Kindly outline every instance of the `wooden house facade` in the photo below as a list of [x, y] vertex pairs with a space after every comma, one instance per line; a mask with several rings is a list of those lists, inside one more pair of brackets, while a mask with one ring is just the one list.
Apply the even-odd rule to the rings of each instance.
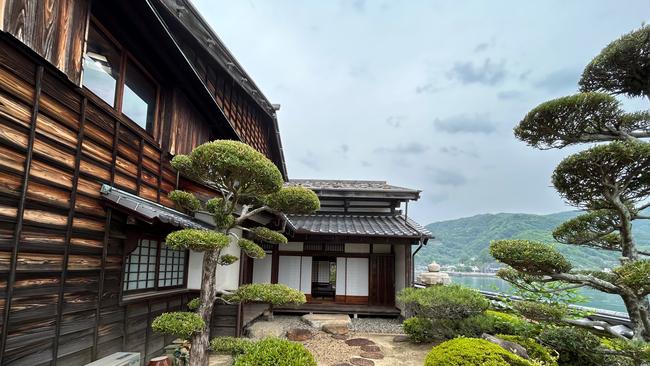
[[413, 256], [432, 236], [426, 229], [408, 217], [408, 203], [419, 199], [421, 191], [390, 185], [382, 181], [314, 180], [289, 180], [288, 185], [299, 185], [312, 189], [318, 196], [321, 202], [320, 210], [310, 215], [287, 215], [287, 234], [289, 241], [287, 245], [266, 247], [268, 255], [261, 259], [245, 261], [243, 283], [281, 283], [306, 293], [307, 303], [298, 307], [284, 307], [276, 310], [290, 312], [319, 312], [391, 316], [399, 316], [401, 312], [395, 301], [396, 293], [413, 284]]
[[[171, 339], [150, 331], [151, 319], [165, 311], [183, 309], [198, 287], [192, 268], [201, 263], [194, 254], [165, 247], [163, 236], [178, 226], [204, 225], [196, 220], [177, 216], [166, 194], [177, 187], [208, 197], [215, 193], [178, 175], [169, 163], [174, 154], [186, 153], [199, 144], [216, 138], [247, 142], [272, 160], [287, 177], [274, 108], [187, 0], [92, 1], [88, 0], [0, 0], [0, 365], [82, 365], [117, 351], [141, 352], [143, 360], [158, 354]], [[233, 318], [221, 326], [239, 332], [242, 307], [233, 307], [219, 312]], [[239, 284], [238, 274], [228, 281]]]

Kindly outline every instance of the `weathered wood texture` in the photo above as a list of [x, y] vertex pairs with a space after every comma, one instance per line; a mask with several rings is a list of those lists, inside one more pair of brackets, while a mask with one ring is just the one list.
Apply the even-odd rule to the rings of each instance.
[[277, 163], [278, 156], [274, 156], [275, 150], [273, 141], [274, 135], [273, 124], [270, 116], [260, 109], [259, 105], [240, 87], [226, 71], [217, 66], [205, 52], [195, 51], [190, 40], [184, 39], [180, 42], [185, 54], [193, 65], [197, 73], [212, 95], [215, 101], [242, 140], [264, 154]]
[[[100, 198], [100, 185], [107, 183], [154, 201], [169, 205], [166, 193], [176, 187], [176, 174], [169, 164], [169, 155], [161, 151], [161, 147], [141, 130], [108, 109], [88, 92], [76, 87], [49, 64], [45, 66], [40, 84], [40, 94], [36, 94], [37, 70], [42, 60], [0, 34], [0, 184], [0, 315], [0, 326], [0, 356], [2, 365], [81, 365], [116, 351], [138, 351], [149, 357], [158, 354], [171, 339], [152, 333], [149, 326], [152, 319], [160, 312], [182, 308], [189, 298], [186, 294], [136, 301], [126, 305], [120, 303], [121, 274], [126, 234], [126, 215], [114, 211], [109, 218]], [[23, 215], [19, 216], [20, 201], [24, 201]], [[24, 197], [21, 189], [26, 184]]]
[[78, 84], [80, 80], [83, 45], [81, 41], [85, 35], [88, 7], [88, 1], [84, 0], [2, 0], [0, 4], [2, 16], [2, 30], [6, 31], [27, 45], [63, 72], [74, 82]]

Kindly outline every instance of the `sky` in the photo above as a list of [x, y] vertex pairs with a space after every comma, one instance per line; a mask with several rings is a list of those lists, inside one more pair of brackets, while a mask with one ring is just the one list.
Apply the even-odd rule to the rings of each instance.
[[[278, 117], [289, 178], [354, 179], [387, 180], [390, 184], [423, 190], [420, 200], [409, 205], [409, 215], [424, 224], [485, 213], [514, 212], [545, 214], [570, 209], [553, 189], [550, 179], [553, 169], [564, 157], [588, 146], [542, 151], [527, 146], [514, 137], [512, 130], [528, 111], [544, 101], [574, 93], [584, 66], [610, 42], [650, 21], [650, 2], [646, 0], [489, 1], [287, 0], [192, 0], [201, 13], [270, 101], [281, 105]], [[626, 110], [648, 109], [648, 101], [637, 99], [621, 100]]]

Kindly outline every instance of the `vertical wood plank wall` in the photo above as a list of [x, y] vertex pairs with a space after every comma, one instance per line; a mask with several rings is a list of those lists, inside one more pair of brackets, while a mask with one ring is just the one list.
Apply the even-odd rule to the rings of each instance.
[[42, 64], [5, 37], [0, 36], [0, 170], [0, 355], [3, 365], [47, 365], [81, 365], [114, 352], [124, 350], [137, 351], [152, 357], [170, 340], [149, 331], [150, 321], [160, 312], [182, 308], [188, 299], [188, 295], [178, 295], [120, 305], [119, 300], [126, 221], [125, 215], [105, 209], [100, 203], [100, 184], [107, 183], [154, 201], [169, 204], [166, 193], [175, 187], [176, 174], [169, 164], [168, 157], [153, 140], [146, 138], [90, 95], [63, 79], [50, 64]]

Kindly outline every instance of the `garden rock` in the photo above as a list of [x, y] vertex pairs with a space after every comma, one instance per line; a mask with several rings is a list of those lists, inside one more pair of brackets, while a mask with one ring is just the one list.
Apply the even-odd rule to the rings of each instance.
[[383, 353], [379, 352], [361, 352], [360, 356], [365, 358], [372, 359], [383, 359], [384, 357]]
[[261, 321], [257, 321], [249, 326], [247, 331], [250, 338], [255, 339], [260, 339], [268, 337], [274, 337], [278, 338], [284, 336], [284, 329], [282, 325], [276, 322]]
[[349, 363], [355, 366], [373, 366], [375, 365], [374, 361], [362, 358], [352, 358]]
[[322, 330], [327, 333], [332, 334], [341, 335], [345, 335], [349, 333], [349, 329], [347, 325], [340, 323], [342, 324], [336, 323], [327, 323], [322, 326]]
[[299, 341], [301, 342], [313, 338], [314, 334], [311, 330], [307, 329], [299, 328], [292, 328], [287, 331], [286, 336], [288, 340], [295, 341]]
[[393, 338], [393, 342], [399, 343], [403, 342], [407, 342], [409, 341], [409, 337], [406, 335], [398, 335]]
[[315, 328], [320, 329], [326, 324], [332, 324], [348, 326], [350, 325], [351, 321], [350, 317], [346, 314], [306, 314], [301, 317], [302, 321], [306, 323]]
[[346, 334], [333, 334], [332, 333], [331, 338], [338, 340], [346, 340], [348, 339], [348, 335]]
[[375, 345], [363, 345], [360, 347], [361, 351], [368, 352], [381, 352], [381, 350], [379, 346]]
[[519, 356], [525, 359], [530, 359], [530, 358], [525, 348], [518, 344], [513, 342], [503, 340], [497, 337], [484, 333], [481, 337], [486, 340], [495, 344], [496, 344], [510, 352]]
[[374, 345], [376, 344], [372, 341], [368, 339], [362, 338], [352, 338], [354, 339], [349, 339], [345, 341], [346, 344], [350, 346], [361, 346], [370, 345]]

